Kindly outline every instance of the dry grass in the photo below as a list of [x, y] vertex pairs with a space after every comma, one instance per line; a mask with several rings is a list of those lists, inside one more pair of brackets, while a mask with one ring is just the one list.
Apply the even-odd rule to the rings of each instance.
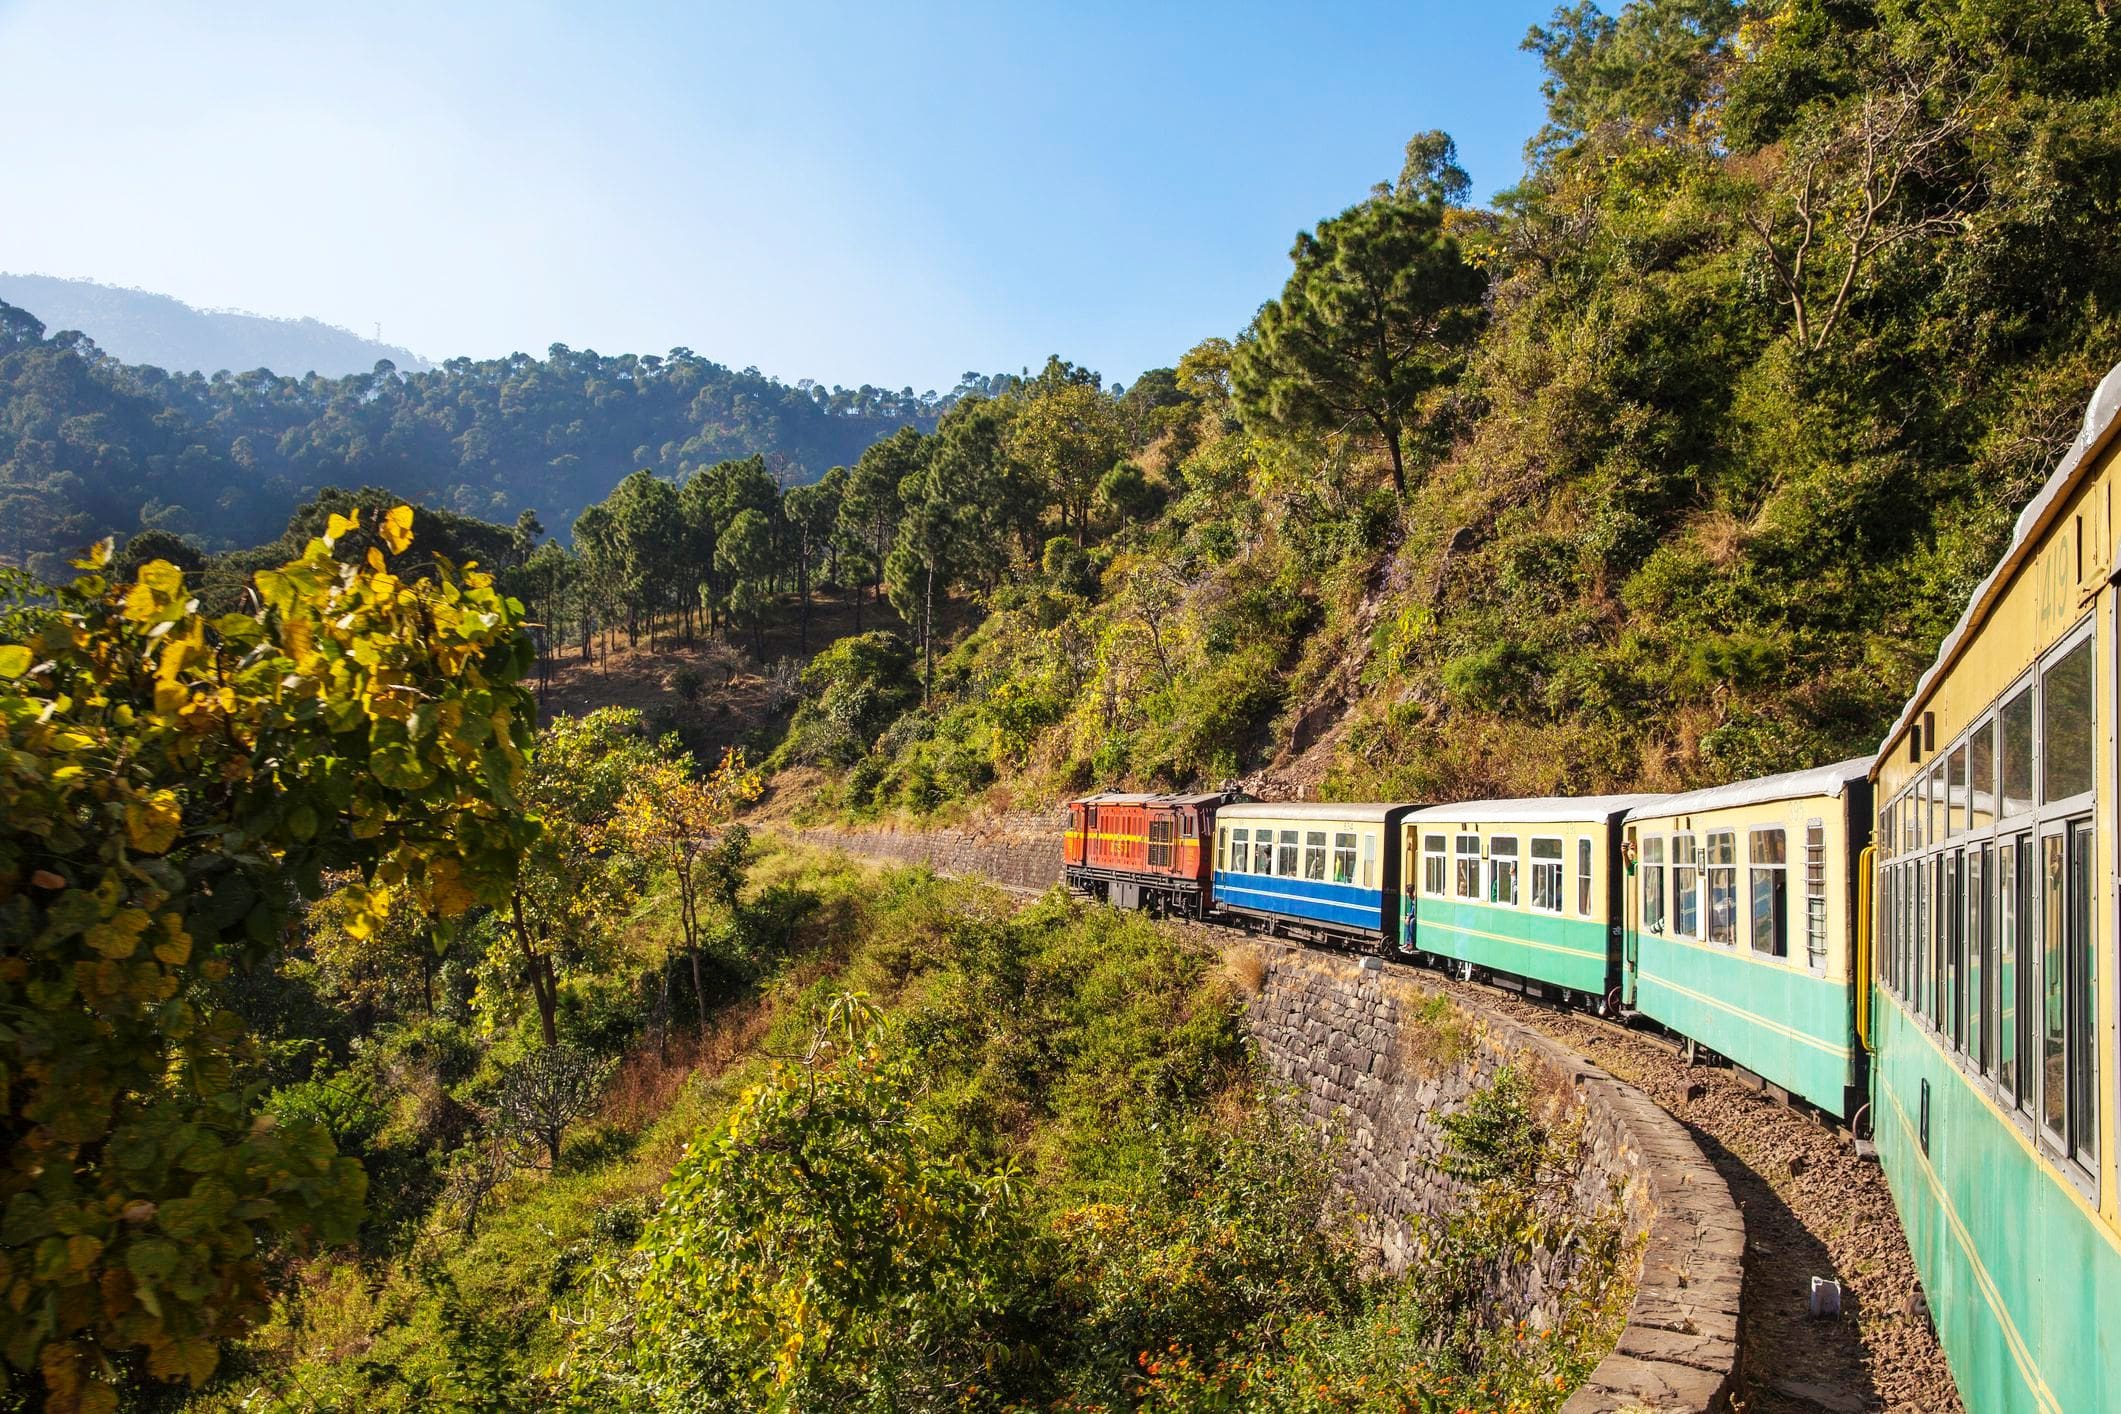
[[1223, 971], [1230, 984], [1247, 997], [1258, 997], [1264, 989], [1268, 968], [1268, 961], [1262, 949], [1251, 943], [1238, 943], [1230, 946], [1223, 951]]
[[1476, 1021], [1441, 993], [1423, 992], [1416, 996], [1401, 995], [1401, 1014], [1397, 1038], [1400, 1063], [1408, 1073], [1426, 1078], [1438, 1077], [1462, 1065], [1472, 1055], [1480, 1037]]
[[1752, 529], [1738, 517], [1725, 510], [1711, 510], [1697, 517], [1690, 528], [1694, 539], [1705, 557], [1718, 569], [1728, 569], [1743, 557], [1752, 535]]
[[755, 1050], [773, 1024], [774, 1010], [763, 997], [731, 1004], [713, 1017], [704, 1036], [695, 1027], [675, 1026], [664, 1050], [646, 1044], [625, 1056], [602, 1098], [601, 1119], [628, 1132], [643, 1132], [670, 1109], [687, 1081], [696, 1074], [717, 1075]]

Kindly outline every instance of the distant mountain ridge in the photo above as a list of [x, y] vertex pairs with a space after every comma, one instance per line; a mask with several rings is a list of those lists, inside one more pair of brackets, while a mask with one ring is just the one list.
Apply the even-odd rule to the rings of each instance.
[[409, 350], [371, 340], [313, 318], [277, 318], [234, 311], [199, 309], [167, 295], [78, 279], [0, 272], [0, 299], [33, 313], [50, 331], [75, 330], [89, 335], [103, 350], [128, 363], [158, 367], [170, 372], [248, 372], [262, 367], [296, 378], [310, 372], [333, 378], [372, 371], [378, 360], [388, 360], [405, 372], [427, 370], [432, 364]]

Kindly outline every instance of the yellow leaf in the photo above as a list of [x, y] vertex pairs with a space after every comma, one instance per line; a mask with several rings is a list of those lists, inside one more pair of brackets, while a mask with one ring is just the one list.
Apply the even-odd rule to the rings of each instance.
[[370, 569], [379, 573], [383, 572], [386, 567], [386, 563], [380, 551], [375, 547], [371, 546], [366, 553], [365, 562]]
[[137, 584], [166, 595], [173, 595], [181, 591], [183, 584], [183, 571], [167, 560], [156, 559], [141, 567], [137, 576]]
[[33, 661], [33, 655], [27, 646], [7, 644], [0, 646], [0, 677], [18, 677], [27, 673]]
[[180, 711], [190, 700], [190, 690], [183, 684], [170, 681], [158, 681], [154, 687], [154, 710], [159, 714], [168, 715]]
[[359, 512], [357, 508], [351, 515], [330, 514], [326, 532], [323, 539], [326, 546], [331, 546], [347, 532], [358, 529], [359, 523]]
[[68, 1265], [73, 1272], [86, 1271], [103, 1249], [103, 1243], [96, 1237], [85, 1234], [76, 1234], [67, 1239]]
[[400, 505], [387, 512], [377, 532], [378, 536], [393, 554], [404, 553], [412, 543], [413, 509], [406, 505]]
[[445, 917], [459, 917], [476, 902], [475, 895], [463, 882], [459, 866], [454, 859], [442, 858], [434, 861], [429, 867], [429, 878], [431, 899], [436, 911]]
[[173, 844], [181, 824], [181, 811], [174, 792], [162, 789], [143, 801], [128, 803], [125, 812], [127, 832], [134, 847], [144, 853], [157, 854], [164, 852]]
[[187, 962], [192, 948], [192, 940], [189, 934], [184, 930], [174, 914], [167, 914], [163, 918], [165, 938], [153, 948], [153, 956], [159, 961], [170, 966], [180, 966]]

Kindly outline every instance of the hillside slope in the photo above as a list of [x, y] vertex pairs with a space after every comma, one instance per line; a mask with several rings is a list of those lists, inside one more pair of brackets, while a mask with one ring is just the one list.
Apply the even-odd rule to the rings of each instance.
[[[2121, 353], [2121, 255], [2106, 236], [2121, 208], [2121, 42], [2091, 7], [1974, 0], [1950, 7], [1644, 0], [1610, 19], [1589, 6], [1566, 10], [1527, 41], [1546, 63], [1550, 114], [1526, 181], [1490, 211], [1454, 209], [1449, 226], [1487, 282], [1478, 333], [1401, 433], [1408, 490], [1393, 492], [1382, 446], [1355, 417], [1323, 430], [1298, 424], [1281, 401], [1197, 378], [1191, 428], [1141, 455], [1167, 501], [1159, 515], [995, 590], [984, 622], [943, 661], [934, 697], [883, 729], [828, 802], [847, 811], [928, 810], [991, 793], [1019, 802], [1092, 786], [1246, 783], [1256, 790], [1417, 799], [1691, 786], [1869, 751], [2008, 535], [2012, 517], [2071, 439], [2084, 399]], [[1406, 199], [1390, 186], [1301, 243], [1285, 307], [1294, 308], [1307, 256], [1373, 206]], [[1273, 331], [1263, 319], [1236, 348], [1236, 367]], [[1408, 156], [1436, 165], [1426, 138]]]
[[0, 298], [32, 313], [53, 330], [79, 330], [119, 360], [180, 372], [246, 371], [263, 368], [291, 375], [313, 372], [328, 378], [370, 372], [380, 359], [411, 372], [432, 366], [410, 350], [361, 337], [349, 330], [311, 318], [277, 318], [229, 310], [199, 309], [167, 295], [84, 280], [0, 272]]

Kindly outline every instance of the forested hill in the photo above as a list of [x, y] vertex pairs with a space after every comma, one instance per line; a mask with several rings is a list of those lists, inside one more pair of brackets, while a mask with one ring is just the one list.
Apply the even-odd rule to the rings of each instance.
[[291, 374], [317, 372], [331, 378], [370, 370], [379, 359], [406, 369], [426, 369], [430, 364], [409, 350], [375, 341], [312, 318], [275, 318], [233, 311], [199, 309], [166, 295], [83, 280], [0, 272], [0, 298], [32, 313], [51, 330], [80, 330], [117, 359], [177, 371], [211, 372], [263, 368]]
[[[2078, 425], [2087, 398], [2121, 349], [2121, 33], [2106, 7], [2086, 3], [1643, 0], [1611, 15], [1573, 5], [1526, 40], [1545, 66], [1549, 114], [1523, 183], [1487, 210], [1473, 206], [1442, 135], [1416, 138], [1399, 179], [1298, 236], [1287, 283], [1235, 345], [1205, 344], [1178, 364], [1183, 401], [1143, 428], [1130, 451], [1161, 514], [1093, 516], [1088, 554], [1050, 553], [1034, 572], [985, 576], [984, 621], [940, 659], [928, 703], [845, 730], [848, 703], [918, 702], [920, 683], [878, 656], [837, 655], [819, 669], [784, 756], [844, 768], [831, 789], [848, 809], [927, 809], [990, 789], [1021, 803], [1092, 785], [1311, 787], [1363, 800], [1679, 788], [1869, 752]], [[956, 466], [947, 418], [929, 465]], [[1054, 497], [1046, 526], [1078, 525]]]
[[101, 536], [155, 528], [188, 537], [207, 550], [254, 545], [278, 536], [294, 510], [325, 487], [383, 486], [431, 506], [511, 523], [526, 509], [559, 533], [631, 471], [647, 468], [675, 478], [714, 462], [760, 454], [781, 482], [809, 481], [901, 427], [929, 428], [957, 395], [781, 383], [752, 369], [734, 370], [681, 348], [664, 355], [605, 355], [554, 345], [542, 360], [525, 354], [477, 362], [459, 357], [431, 370], [401, 370], [386, 363], [345, 377], [284, 376], [262, 370], [207, 377], [121, 362], [80, 333], [51, 331], [27, 311], [0, 302], [0, 563], [28, 564], [52, 575], [67, 553]]

